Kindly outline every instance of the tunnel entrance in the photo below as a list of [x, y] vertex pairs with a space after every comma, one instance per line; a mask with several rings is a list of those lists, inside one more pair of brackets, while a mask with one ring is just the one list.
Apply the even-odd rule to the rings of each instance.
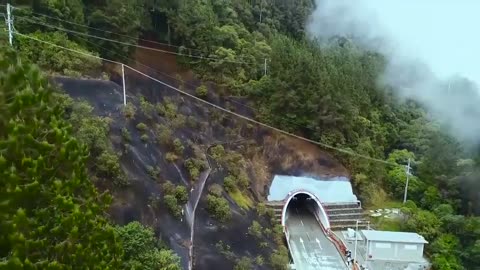
[[316, 196], [311, 193], [307, 191], [298, 191], [291, 194], [286, 201], [282, 213], [282, 226], [288, 226], [287, 220], [291, 217], [296, 216], [302, 216], [304, 215], [311, 216], [317, 220], [320, 224], [324, 230], [328, 230], [330, 226], [327, 214], [323, 207], [321, 203]]

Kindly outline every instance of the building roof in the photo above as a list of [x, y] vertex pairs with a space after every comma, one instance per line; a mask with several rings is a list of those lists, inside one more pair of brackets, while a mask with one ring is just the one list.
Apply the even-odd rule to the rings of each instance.
[[424, 244], [428, 243], [422, 236], [416, 233], [406, 232], [381, 231], [373, 230], [361, 230], [362, 233], [368, 241], [394, 242]]
[[351, 184], [348, 178], [342, 177], [324, 178], [302, 177], [279, 175], [275, 175], [275, 176], [269, 190], [268, 201], [283, 201], [289, 197], [289, 193], [301, 190], [307, 191], [313, 194], [323, 203], [351, 203], [349, 202], [357, 203], [358, 199], [353, 193]]

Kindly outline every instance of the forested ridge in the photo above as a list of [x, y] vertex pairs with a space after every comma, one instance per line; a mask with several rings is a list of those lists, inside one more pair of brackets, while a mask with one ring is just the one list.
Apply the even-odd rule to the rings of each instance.
[[[177, 60], [204, 81], [214, 82], [220, 95], [247, 97], [257, 119], [277, 127], [332, 146], [387, 162], [383, 163], [342, 152], [331, 152], [350, 169], [354, 187], [365, 205], [379, 207], [402, 200], [406, 178], [404, 167], [411, 158], [414, 176], [410, 178], [408, 203], [401, 209], [406, 215], [404, 221], [395, 225], [395, 229], [418, 232], [429, 241], [426, 252], [436, 269], [476, 269], [480, 256], [479, 179], [480, 173], [480, 154], [477, 143], [460, 141], [432, 118], [422, 105], [412, 100], [399, 100], [392, 88], [377, 83], [386, 63], [383, 55], [364, 49], [345, 37], [317, 40], [307, 36], [305, 25], [315, 5], [312, 0], [164, 0], [84, 0], [58, 1], [37, 0], [33, 1], [14, 1], [17, 32], [69, 48], [124, 62], [126, 57], [132, 57], [136, 47], [111, 42], [106, 39], [149, 46], [145, 39], [171, 44], [170, 50], [179, 53]], [[85, 150], [72, 136], [82, 125], [81, 117], [64, 119], [54, 100], [64, 100], [50, 91], [36, 69], [22, 63], [9, 52], [3, 54], [0, 100], [0, 173], [5, 182], [0, 189], [0, 231], [9, 232], [0, 236], [0, 267], [20, 267], [66, 269], [76, 263], [104, 270], [107, 264], [115, 270], [120, 264], [129, 269], [158, 269], [154, 264], [145, 266], [153, 260], [163, 264], [163, 256], [177, 260], [174, 256], [158, 246], [142, 254], [128, 235], [134, 231], [151, 246], [155, 246], [152, 234], [138, 224], [115, 228], [104, 216], [108, 195], [100, 196], [87, 178], [85, 164], [93, 161], [86, 158]], [[14, 46], [21, 56], [37, 64], [47, 72], [71, 76], [101, 76], [102, 64], [100, 60], [83, 57], [17, 35]], [[103, 155], [105, 167], [95, 168], [94, 178], [109, 177], [108, 173], [119, 169], [107, 161], [114, 157]], [[91, 138], [77, 138], [92, 151], [112, 153], [108, 147]], [[58, 210], [51, 214], [52, 209], [79, 209], [93, 217], [89, 223], [82, 222], [86, 215], [79, 217]], [[63, 162], [60, 170], [49, 170], [34, 179], [38, 166], [49, 168]], [[471, 91], [471, 100], [478, 100], [477, 91]], [[38, 199], [34, 205], [24, 198]], [[196, 93], [206, 96], [206, 88]], [[65, 258], [66, 251], [76, 256]], [[89, 231], [88, 237], [77, 231]], [[82, 186], [82, 193], [74, 192]], [[24, 246], [32, 247], [27, 253]], [[105, 37], [101, 41], [93, 36]], [[9, 61], [17, 63], [13, 68]]]

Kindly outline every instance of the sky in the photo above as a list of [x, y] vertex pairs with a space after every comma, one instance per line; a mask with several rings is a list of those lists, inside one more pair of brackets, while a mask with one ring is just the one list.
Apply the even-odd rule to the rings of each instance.
[[[384, 75], [379, 79], [395, 88], [401, 96], [415, 99], [424, 104], [439, 121], [448, 124], [452, 133], [461, 139], [474, 140], [480, 133], [480, 125], [470, 112], [471, 100], [457, 98], [452, 104], [452, 98], [443, 94], [438, 88], [441, 81], [446, 85], [455, 78], [459, 76], [466, 78], [480, 85], [480, 30], [480, 0], [435, 0], [316, 0], [317, 7], [311, 16], [307, 25], [308, 34], [313, 37], [328, 37], [339, 35], [352, 37], [356, 42], [385, 55], [389, 63]], [[408, 89], [397, 81], [402, 74], [407, 74], [413, 70], [416, 74], [415, 79], [410, 79]], [[461, 92], [463, 86], [452, 84], [452, 91]]]

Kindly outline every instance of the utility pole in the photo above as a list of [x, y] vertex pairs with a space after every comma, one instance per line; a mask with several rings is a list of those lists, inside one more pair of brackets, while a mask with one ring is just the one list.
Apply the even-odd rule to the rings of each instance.
[[126, 106], [126, 92], [125, 77], [125, 73], [124, 64], [122, 64], [122, 80], [123, 92], [123, 96], [124, 106]]
[[403, 202], [405, 205], [407, 198], [408, 189], [409, 179], [410, 174], [411, 176], [410, 170], [411, 168], [410, 163], [411, 161], [409, 157], [408, 161], [408, 165], [406, 167], [406, 182], [404, 194], [404, 198]]
[[12, 25], [13, 23], [11, 11], [12, 9], [10, 3], [7, 3], [7, 24], [8, 30], [9, 42], [10, 46], [13, 46], [13, 25]]

